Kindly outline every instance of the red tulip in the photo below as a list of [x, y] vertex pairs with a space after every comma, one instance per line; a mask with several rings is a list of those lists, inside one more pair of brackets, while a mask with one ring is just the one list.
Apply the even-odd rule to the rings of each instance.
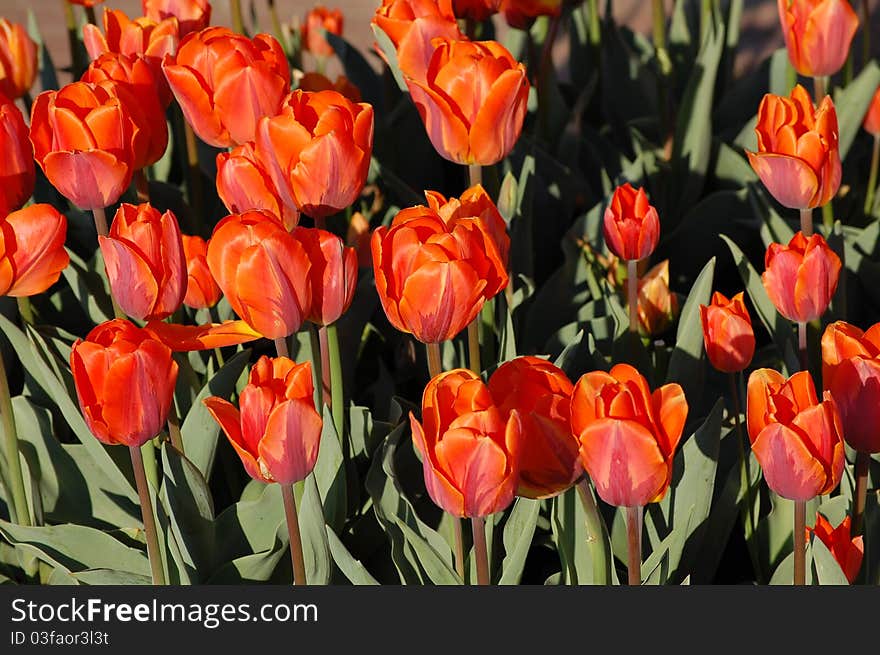
[[360, 91], [356, 85], [343, 75], [338, 75], [334, 83], [327, 77], [319, 73], [313, 72], [305, 74], [301, 77], [297, 88], [303, 91], [313, 92], [326, 91], [328, 90], [337, 92], [344, 96], [353, 103], [360, 103], [362, 99]]
[[878, 87], [873, 96], [863, 120], [863, 128], [870, 134], [876, 138], [880, 133], [880, 87]]
[[833, 75], [841, 69], [846, 60], [851, 43], [859, 24], [859, 19], [847, 0], [777, 0], [778, 7], [784, 40], [791, 63], [800, 75], [813, 77]]
[[310, 52], [317, 57], [328, 57], [334, 54], [334, 50], [323, 35], [322, 31], [341, 36], [343, 31], [344, 17], [339, 9], [330, 10], [320, 5], [316, 5], [306, 15], [301, 29], [303, 50]]
[[155, 339], [145, 330], [138, 328], [126, 320], [117, 319], [99, 325], [88, 334], [85, 341], [77, 340], [73, 345], [70, 356], [70, 362], [79, 403], [89, 429], [97, 439], [109, 445], [139, 446], [159, 434], [166, 421], [171, 406], [178, 370], [170, 349]]
[[0, 216], [4, 216], [24, 205], [33, 193], [35, 182], [35, 169], [32, 149], [28, 136], [28, 130], [21, 112], [11, 100], [0, 95], [0, 150], [4, 155], [0, 162]]
[[469, 19], [476, 21], [482, 21], [487, 19], [498, 11], [502, 0], [452, 0], [452, 4], [456, 18]]
[[611, 252], [620, 258], [626, 260], [638, 260], [652, 255], [659, 239], [660, 227], [658, 212], [650, 203], [643, 188], [637, 190], [628, 183], [616, 188], [609, 204], [605, 211], [603, 225], [605, 242]]
[[92, 7], [104, 1], [105, 0], [69, 0], [70, 3], [73, 4], [85, 7]]
[[851, 537], [851, 517], [847, 515], [836, 528], [832, 528], [830, 522], [822, 515], [818, 513], [815, 528], [806, 527], [806, 538], [808, 542], [811, 532], [826, 546], [840, 566], [850, 584], [854, 583], [860, 570], [864, 554], [864, 542], [862, 536]]
[[729, 299], [719, 292], [715, 292], [709, 305], [700, 305], [700, 314], [706, 352], [713, 367], [722, 372], [735, 373], [744, 370], [750, 363], [753, 357], [755, 348], [755, 338], [750, 316], [744, 302], [743, 291]]
[[674, 453], [682, 434], [688, 412], [688, 403], [679, 384], [667, 384], [651, 393], [647, 381], [635, 368], [626, 364], [616, 364], [609, 373], [598, 371], [585, 374], [575, 385], [571, 399], [571, 415], [572, 431], [579, 441], [581, 461], [596, 487], [597, 493], [607, 503], [617, 506], [635, 507], [662, 500], [671, 482]]
[[765, 256], [765, 271], [762, 275], [762, 282], [769, 297], [781, 315], [793, 322], [808, 322], [820, 317], [826, 310], [836, 290], [842, 263], [821, 235], [815, 233], [807, 239], [798, 231], [786, 247], [777, 243], [770, 243]]
[[4, 18], [0, 18], [0, 94], [4, 95], [13, 100], [22, 96], [30, 90], [36, 77], [37, 71], [37, 46], [28, 34], [24, 26], [20, 24], [11, 22]]
[[822, 402], [818, 400], [812, 379], [807, 371], [796, 372], [788, 381], [779, 372], [769, 369], [758, 369], [751, 374], [748, 382], [747, 423], [752, 449], [762, 468], [767, 485], [782, 497], [797, 501], [806, 501], [816, 496], [830, 493], [839, 484], [843, 471], [845, 457], [840, 418], [836, 404], [829, 393], [825, 391]]
[[514, 28], [524, 30], [529, 29], [537, 17], [542, 16], [559, 17], [564, 0], [500, 0], [499, 9], [508, 25]]
[[270, 35], [258, 34], [252, 39], [234, 33], [226, 28], [214, 27], [194, 33], [183, 40], [175, 58], [167, 56], [162, 63], [165, 75], [187, 121], [202, 140], [216, 147], [225, 148], [254, 140], [257, 123], [263, 116], [273, 116], [281, 110], [282, 102], [290, 89], [290, 74], [287, 59], [279, 43]]
[[501, 365], [491, 376], [488, 383], [489, 392], [502, 417], [508, 417], [515, 409], [520, 419], [522, 431], [520, 447], [521, 455], [518, 495], [531, 498], [546, 498], [559, 494], [573, 485], [583, 472], [578, 452], [579, 444], [571, 433], [570, 414], [570, 399], [573, 386], [563, 371], [546, 360], [530, 356], [516, 358]]
[[649, 336], [659, 335], [666, 331], [679, 315], [679, 303], [677, 295], [669, 289], [669, 260], [664, 260], [652, 268], [638, 280], [637, 311], [639, 319], [639, 331], [643, 334]]
[[311, 263], [309, 275], [312, 301], [307, 319], [318, 325], [329, 325], [335, 322], [346, 312], [352, 301], [357, 283], [357, 256], [354, 248], [346, 247], [339, 237], [325, 230], [313, 228], [297, 227], [292, 234], [305, 248]]
[[197, 236], [181, 235], [183, 249], [187, 270], [187, 279], [186, 294], [183, 300], [184, 304], [195, 309], [204, 309], [212, 307], [217, 304], [222, 294], [220, 289], [213, 277], [207, 263], [207, 244], [203, 238]]
[[315, 409], [311, 365], [308, 361], [299, 365], [285, 357], [270, 358], [263, 355], [250, 371], [248, 382], [239, 397], [239, 410], [225, 400], [215, 396], [206, 398], [203, 402], [222, 429], [241, 459], [246, 471], [253, 479], [267, 483], [292, 484], [306, 478], [314, 469], [317, 459], [322, 429], [322, 419]]
[[141, 0], [143, 14], [152, 21], [158, 22], [172, 17], [176, 19], [179, 25], [179, 33], [181, 39], [191, 33], [204, 29], [210, 24], [212, 6], [208, 0]]
[[23, 209], [0, 215], [0, 296], [26, 297], [44, 292], [56, 282], [69, 262], [69, 256], [64, 247], [67, 228], [66, 217], [49, 204], [33, 204]]
[[413, 445], [421, 455], [426, 488], [433, 502], [455, 517], [482, 517], [503, 510], [512, 502], [517, 488], [520, 460], [522, 427], [516, 411], [504, 418], [494, 403], [487, 387], [477, 375], [468, 370], [458, 369], [437, 375], [426, 386], [422, 400], [422, 423], [410, 412]]

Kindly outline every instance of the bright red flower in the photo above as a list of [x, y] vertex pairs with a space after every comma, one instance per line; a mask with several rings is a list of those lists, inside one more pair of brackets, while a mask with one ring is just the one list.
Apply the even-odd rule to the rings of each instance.
[[864, 554], [864, 542], [862, 536], [851, 537], [851, 517], [847, 515], [836, 528], [832, 528], [830, 522], [822, 515], [818, 513], [815, 526], [806, 528], [806, 538], [808, 542], [811, 533], [815, 534], [824, 544], [832, 554], [844, 573], [851, 585], [857, 577], [861, 566]]
[[753, 357], [755, 348], [755, 338], [750, 316], [744, 302], [743, 291], [729, 299], [719, 292], [715, 292], [709, 305], [700, 305], [700, 314], [706, 352], [713, 367], [722, 372], [733, 373], [742, 371], [749, 365]]
[[42, 293], [55, 283], [69, 262], [69, 256], [64, 247], [66, 237], [67, 225], [66, 217], [49, 204], [34, 204], [22, 209], [1, 216], [0, 221], [0, 296], [26, 297]]
[[852, 40], [859, 25], [859, 19], [847, 0], [777, 0], [783, 36], [790, 60], [797, 72], [806, 77], [829, 76], [839, 72], [846, 60]]
[[35, 43], [30, 37], [23, 25], [11, 22], [4, 18], [0, 18], [0, 94], [4, 95], [13, 100], [23, 96], [32, 86], [37, 74], [37, 47]]
[[183, 301], [185, 305], [195, 309], [206, 309], [214, 306], [220, 299], [222, 292], [213, 277], [207, 263], [207, 242], [199, 236], [182, 235], [182, 243], [187, 269], [187, 281], [186, 294]]
[[337, 321], [351, 305], [357, 283], [357, 255], [354, 249], [346, 246], [338, 236], [323, 229], [298, 227], [292, 233], [305, 248], [312, 266], [309, 272], [312, 302], [307, 319], [318, 325], [329, 325]]
[[628, 183], [616, 188], [609, 204], [605, 211], [603, 225], [605, 242], [611, 252], [623, 260], [639, 260], [652, 255], [659, 239], [660, 228], [659, 217], [655, 208], [651, 205], [643, 188], [637, 190]]
[[452, 4], [456, 18], [469, 19], [476, 21], [483, 21], [498, 12], [502, 0], [452, 0]]
[[863, 120], [863, 127], [870, 135], [877, 137], [880, 133], [880, 87], [878, 87], [873, 96]]
[[500, 0], [499, 9], [508, 25], [514, 28], [524, 30], [529, 29], [537, 17], [542, 16], [559, 17], [564, 0]]
[[334, 50], [323, 35], [322, 31], [341, 36], [343, 31], [344, 17], [339, 9], [328, 9], [321, 5], [317, 5], [306, 14], [301, 30], [302, 38], [302, 46], [304, 50], [310, 52], [317, 57], [328, 57], [334, 54]]
[[208, 0], [141, 0], [143, 14], [150, 20], [157, 22], [173, 17], [177, 20], [179, 27], [179, 34], [181, 39], [189, 34], [206, 28], [210, 23], [212, 6]]
[[28, 128], [21, 112], [13, 102], [0, 94], [0, 150], [3, 154], [0, 164], [0, 216], [5, 216], [11, 212], [22, 207], [33, 194], [35, 182], [35, 168], [33, 154], [28, 136]]

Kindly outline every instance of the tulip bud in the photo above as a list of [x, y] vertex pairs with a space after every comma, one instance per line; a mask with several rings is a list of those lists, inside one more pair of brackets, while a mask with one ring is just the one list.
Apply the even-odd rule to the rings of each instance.
[[11, 100], [0, 95], [0, 150], [3, 154], [0, 164], [0, 216], [5, 216], [11, 212], [22, 207], [33, 194], [35, 182], [35, 170], [33, 154], [28, 136], [28, 128], [21, 112]]
[[807, 239], [798, 231], [786, 247], [777, 243], [771, 243], [765, 254], [765, 271], [762, 275], [762, 282], [769, 297], [781, 315], [790, 321], [804, 323], [818, 318], [826, 311], [836, 290], [842, 263], [821, 235], [815, 233]]
[[24, 26], [20, 24], [11, 22], [4, 18], [0, 18], [0, 94], [4, 95], [13, 100], [22, 96], [30, 90], [36, 77], [37, 71], [37, 46], [28, 34]]
[[422, 423], [410, 412], [413, 445], [421, 456], [426, 489], [434, 503], [456, 517], [483, 517], [503, 510], [512, 502], [517, 488], [520, 464], [522, 426], [515, 410], [505, 418], [494, 403], [487, 387], [477, 375], [466, 369], [456, 369], [436, 376], [426, 386], [422, 400]]
[[864, 542], [862, 536], [851, 537], [851, 517], [847, 515], [835, 529], [831, 524], [822, 514], [817, 514], [816, 522], [813, 528], [807, 527], [805, 536], [808, 542], [811, 533], [821, 540], [831, 553], [850, 583], [853, 584], [857, 577], [863, 560], [864, 552]]
[[33, 204], [23, 209], [0, 215], [0, 296], [27, 297], [44, 292], [56, 282], [70, 261], [64, 246], [66, 237], [67, 225], [66, 217], [49, 204]]
[[700, 314], [706, 352], [712, 366], [721, 372], [734, 373], [744, 370], [750, 363], [753, 357], [755, 348], [755, 337], [749, 314], [744, 302], [743, 291], [729, 299], [719, 292], [715, 292], [709, 305], [700, 305]]
[[142, 12], [148, 19], [157, 23], [169, 18], [175, 18], [179, 26], [179, 35], [181, 39], [191, 33], [207, 28], [210, 23], [212, 6], [208, 0], [141, 0]]
[[315, 409], [311, 363], [298, 364], [285, 357], [270, 358], [263, 355], [250, 371], [248, 382], [239, 396], [239, 408], [216, 396], [206, 398], [203, 402], [222, 429], [241, 459], [247, 473], [254, 479], [262, 482], [289, 485], [304, 479], [313, 471], [317, 460], [323, 421]]
[[651, 255], [656, 247], [659, 238], [660, 228], [659, 217], [655, 208], [650, 204], [643, 188], [637, 190], [628, 183], [616, 188], [609, 204], [605, 211], [603, 225], [605, 242], [611, 252], [618, 257], [627, 261], [643, 259]]
[[639, 320], [639, 331], [646, 336], [654, 336], [659, 335], [666, 331], [679, 315], [679, 303], [677, 295], [669, 289], [669, 260], [664, 260], [648, 271], [638, 282], [637, 309]]
[[292, 234], [305, 248], [311, 263], [309, 276], [312, 302], [307, 319], [318, 325], [323, 326], [336, 322], [347, 310], [352, 301], [357, 283], [357, 255], [354, 249], [346, 246], [339, 237], [325, 230], [313, 228], [297, 227]]
[[207, 242], [199, 236], [182, 235], [182, 245], [187, 268], [187, 279], [186, 294], [183, 301], [185, 305], [194, 309], [204, 309], [212, 307], [217, 304], [222, 294], [220, 289], [213, 277], [207, 263]]
[[681, 437], [688, 412], [688, 403], [679, 384], [667, 384], [651, 393], [647, 381], [635, 368], [626, 364], [616, 364], [609, 373], [598, 371], [585, 374], [575, 385], [571, 399], [571, 429], [580, 442], [580, 457], [600, 496], [607, 503], [617, 506], [635, 507], [662, 500], [671, 482], [674, 452]]
[[301, 29], [303, 49], [317, 57], [328, 57], [334, 54], [334, 50], [323, 35], [322, 31], [341, 36], [343, 31], [344, 17], [339, 9], [330, 10], [320, 5], [316, 5], [306, 15]]
[[501, 0], [452, 0], [455, 17], [462, 19], [468, 19], [476, 21], [483, 21], [498, 12]]
[[500, 0], [499, 9], [508, 25], [516, 29], [526, 30], [530, 28], [537, 17], [542, 16], [558, 17], [561, 12], [563, 0]]
[[859, 19], [847, 0], [777, 0], [783, 36], [791, 63], [800, 75], [811, 77], [829, 76], [838, 72], [845, 62], [854, 36], [859, 24]]

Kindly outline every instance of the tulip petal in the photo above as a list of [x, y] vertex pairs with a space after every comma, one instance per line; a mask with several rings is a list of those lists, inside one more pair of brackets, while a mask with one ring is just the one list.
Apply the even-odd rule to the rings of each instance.
[[264, 476], [254, 456], [243, 447], [243, 438], [241, 432], [239, 410], [226, 400], [214, 396], [203, 399], [203, 403], [223, 430], [234, 449], [239, 456], [248, 474], [253, 478], [268, 483], [273, 481]]
[[772, 423], [764, 427], [753, 441], [752, 449], [761, 466], [768, 486], [778, 494], [791, 500], [805, 501], [815, 497], [826, 483], [826, 473], [821, 463], [814, 458], [799, 434], [790, 428], [778, 423]]
[[198, 78], [194, 71], [185, 66], [177, 65], [162, 65], [165, 76], [182, 110], [187, 121], [199, 137], [208, 144], [220, 148], [225, 148], [235, 145], [215, 110], [209, 93], [203, 82]]
[[106, 271], [112, 294], [125, 314], [142, 321], [152, 313], [157, 300], [159, 291], [158, 284], [148, 263], [127, 244], [116, 239], [99, 236], [99, 245], [104, 258]]
[[258, 447], [260, 459], [275, 481], [282, 484], [292, 484], [305, 478], [314, 469], [317, 458], [322, 428], [322, 420], [315, 410], [314, 405], [298, 400], [288, 400], [277, 405], [272, 411], [266, 426], [265, 434]]
[[488, 166], [498, 162], [512, 149], [520, 134], [526, 111], [526, 103], [528, 88], [524, 69], [520, 66], [515, 69], [505, 71], [493, 83], [487, 96], [483, 98], [483, 102], [469, 131], [471, 155], [474, 161], [484, 166]]
[[103, 208], [115, 203], [130, 184], [132, 172], [129, 166], [106, 151], [100, 150], [71, 152], [51, 152], [44, 157], [43, 168], [48, 179], [63, 195], [80, 208], [90, 210]]
[[212, 349], [242, 344], [262, 338], [261, 334], [253, 329], [244, 320], [231, 320], [223, 322], [199, 325], [185, 325], [169, 323], [162, 321], [149, 321], [144, 327], [157, 339], [176, 352], [181, 352]]
[[805, 161], [791, 156], [772, 153], [753, 153], [747, 151], [747, 155], [754, 170], [774, 198], [783, 206], [794, 209], [803, 209], [815, 207], [815, 199], [819, 189], [819, 182], [815, 173]]
[[426, 444], [426, 435], [421, 425], [410, 411], [410, 420], [413, 444], [422, 457], [423, 473], [426, 488], [431, 499], [437, 505], [454, 516], [461, 517], [466, 517], [464, 499], [461, 493], [442, 473], [438, 471], [435, 464], [432, 460], [433, 454], [433, 445]]
[[433, 146], [441, 156], [456, 163], [463, 164], [476, 163], [469, 150], [468, 127], [453, 106], [445, 99], [426, 85], [418, 81], [407, 78], [406, 83], [413, 101], [421, 117]]

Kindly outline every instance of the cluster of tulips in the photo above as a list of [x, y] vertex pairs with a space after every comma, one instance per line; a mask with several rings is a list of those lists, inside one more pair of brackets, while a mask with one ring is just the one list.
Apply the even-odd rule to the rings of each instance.
[[[376, 293], [391, 326], [425, 344], [430, 377], [418, 413], [409, 413], [413, 444], [421, 458], [428, 496], [456, 520], [458, 572], [465, 577], [460, 519], [471, 518], [479, 583], [490, 582], [484, 518], [507, 508], [517, 496], [544, 500], [577, 486], [586, 512], [601, 522], [592, 489], [607, 504], [626, 508], [630, 584], [641, 583], [641, 533], [644, 507], [663, 500], [673, 480], [673, 462], [689, 413], [684, 388], [672, 382], [652, 390], [646, 377], [630, 362], [589, 372], [572, 382], [561, 368], [538, 356], [518, 356], [493, 369], [482, 366], [480, 316], [489, 302], [511, 302], [510, 238], [506, 221], [482, 183], [482, 170], [507, 158], [522, 132], [531, 85], [527, 70], [500, 42], [475, 40], [472, 25], [499, 11], [511, 27], [525, 28], [539, 16], [559, 16], [564, 2], [504, 0], [383, 0], [372, 22], [394, 47], [381, 55], [398, 69], [436, 153], [467, 170], [470, 186], [455, 198], [427, 189], [424, 204], [404, 208], [369, 235], [365, 226], [347, 242], [328, 228], [328, 219], [344, 211], [356, 228], [350, 209], [365, 188], [373, 150], [374, 109], [346, 77], [331, 81], [321, 73], [334, 51], [325, 34], [342, 32], [342, 14], [321, 8], [309, 13], [302, 26], [302, 47], [319, 61], [317, 72], [293, 76], [285, 46], [267, 33], [251, 37], [210, 24], [211, 6], [206, 0], [143, 0], [143, 17], [105, 8], [102, 25], [86, 24], [82, 36], [91, 61], [79, 79], [35, 97], [28, 122], [14, 101], [27, 95], [36, 75], [36, 47], [22, 27], [0, 20], [0, 138], [5, 155], [0, 188], [0, 292], [21, 299], [22, 320], [33, 321], [27, 298], [50, 289], [68, 265], [65, 215], [51, 204], [26, 204], [33, 194], [37, 166], [67, 202], [92, 213], [115, 316], [72, 344], [69, 362], [83, 418], [103, 444], [129, 446], [138, 488], [154, 582], [164, 582], [148, 478], [155, 465], [152, 440], [166, 431], [174, 449], [186, 453], [172, 399], [186, 351], [219, 349], [265, 338], [275, 343], [277, 357], [263, 356], [253, 365], [235, 403], [215, 395], [203, 401], [254, 480], [282, 485], [296, 584], [307, 582], [293, 486], [316, 468], [327, 403], [337, 434], [345, 435], [346, 419], [337, 323], [353, 303], [361, 255], [372, 269]], [[747, 158], [770, 194], [784, 207], [800, 210], [801, 230], [787, 243], [767, 247], [762, 283], [778, 314], [797, 326], [802, 369], [789, 377], [764, 367], [748, 376], [741, 466], [746, 467], [748, 443], [771, 490], [795, 503], [795, 537], [814, 531], [830, 548], [851, 580], [858, 574], [870, 455], [880, 451], [880, 323], [865, 332], [843, 321], [830, 324], [821, 338], [822, 395], [811, 379], [806, 325], [824, 315], [837, 289], [842, 260], [813, 226], [812, 209], [827, 206], [841, 185], [837, 114], [825, 80], [842, 66], [859, 21], [845, 0], [778, 2], [790, 61], [801, 75], [815, 78], [815, 101], [800, 84], [786, 97], [767, 94], [758, 108], [757, 147]], [[656, 334], [675, 320], [679, 302], [669, 288], [668, 261], [644, 270], [660, 239], [661, 219], [644, 189], [624, 183], [614, 188], [603, 215], [604, 259], [626, 300], [631, 333]], [[197, 139], [216, 148], [216, 190], [229, 214], [211, 227], [210, 237], [183, 234], [176, 214], [151, 205], [148, 170], [165, 155], [170, 140], [166, 115], [179, 111], [191, 159], [190, 186], [198, 175]], [[756, 339], [742, 292], [729, 299], [717, 291], [700, 310], [706, 355], [717, 370], [730, 375], [734, 418], [741, 431], [738, 375], [751, 365]], [[836, 489], [845, 469], [845, 441], [855, 450], [856, 495], [850, 518], [835, 527], [819, 516], [807, 526], [806, 501]], [[6, 423], [12, 518], [23, 525], [30, 521], [13, 421]], [[181, 306], [210, 311], [224, 297], [239, 319], [190, 325], [179, 322]], [[470, 369], [443, 370], [440, 344], [467, 331]], [[312, 361], [292, 361], [288, 341], [303, 328], [312, 331]], [[803, 584], [805, 542], [795, 543], [794, 582]], [[880, 135], [880, 90], [864, 124]], [[204, 211], [195, 191], [189, 197], [199, 232]], [[9, 392], [5, 385], [1, 411], [10, 417]], [[134, 186], [139, 204], [119, 201]], [[751, 498], [743, 519], [753, 523]], [[109, 224], [105, 209], [119, 204]]]

